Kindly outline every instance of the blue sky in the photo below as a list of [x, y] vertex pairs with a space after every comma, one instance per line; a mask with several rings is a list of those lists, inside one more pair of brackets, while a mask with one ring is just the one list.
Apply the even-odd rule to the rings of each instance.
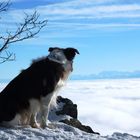
[[83, 75], [94, 74], [99, 73], [103, 71], [131, 71], [140, 70], [140, 62], [139, 64], [140, 56], [140, 38], [139, 40], [140, 32], [140, 0], [74, 0], [11, 0], [12, 4], [10, 8], [8, 13], [1, 15], [2, 19], [0, 19], [0, 26], [1, 30], [0, 33], [4, 34], [6, 30], [14, 31], [16, 28], [16, 23], [21, 22], [24, 17], [24, 12], [31, 13], [36, 9], [40, 15], [40, 19], [48, 19], [48, 25], [38, 34], [36, 38], [11, 45], [9, 51], [16, 53], [16, 61], [11, 62], [7, 62], [0, 65], [0, 79], [11, 78], [15, 77], [19, 73], [21, 69], [28, 67], [33, 59], [43, 56], [48, 55], [48, 48], [53, 46], [66, 47], [75, 47], [80, 51], [80, 55], [76, 57], [74, 65], [74, 70], [73, 74], [78, 74]]

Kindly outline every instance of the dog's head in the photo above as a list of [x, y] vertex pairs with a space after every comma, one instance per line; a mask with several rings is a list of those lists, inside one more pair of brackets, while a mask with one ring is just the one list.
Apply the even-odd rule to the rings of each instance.
[[57, 61], [62, 63], [63, 64], [68, 61], [73, 61], [74, 58], [76, 54], [79, 54], [79, 51], [77, 49], [73, 48], [64, 48], [66, 49], [62, 48], [55, 47], [53, 48], [49, 48], [48, 52], [49, 51], [50, 52], [49, 57], [52, 59], [56, 60], [57, 63]]

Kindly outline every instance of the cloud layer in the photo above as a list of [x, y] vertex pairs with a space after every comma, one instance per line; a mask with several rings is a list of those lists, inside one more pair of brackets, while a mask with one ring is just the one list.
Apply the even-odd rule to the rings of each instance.
[[140, 125], [139, 127], [140, 122], [139, 118], [140, 116], [139, 111], [140, 113], [140, 97], [139, 93], [140, 89], [140, 80], [138, 79], [131, 79], [129, 80], [107, 80], [85, 81], [73, 81], [69, 82], [63, 91], [61, 91], [62, 96], [67, 97], [71, 99], [76, 103], [78, 104], [79, 115], [79, 119], [85, 124], [92, 126], [93, 130], [97, 131], [104, 135], [115, 132], [129, 133], [135, 135], [140, 135]]

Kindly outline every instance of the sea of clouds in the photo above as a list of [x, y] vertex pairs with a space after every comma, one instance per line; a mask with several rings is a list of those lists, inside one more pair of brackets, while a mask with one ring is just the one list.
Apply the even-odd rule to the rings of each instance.
[[78, 105], [78, 114], [79, 118], [84, 124], [92, 126], [93, 130], [99, 132], [103, 135], [106, 135], [111, 134], [114, 132], [118, 132], [127, 133], [135, 135], [140, 136], [140, 79], [122, 79], [120, 80], [106, 80], [78, 81], [69, 81], [66, 86], [65, 86], [61, 92], [61, 95], [65, 97], [69, 98], [75, 103]]

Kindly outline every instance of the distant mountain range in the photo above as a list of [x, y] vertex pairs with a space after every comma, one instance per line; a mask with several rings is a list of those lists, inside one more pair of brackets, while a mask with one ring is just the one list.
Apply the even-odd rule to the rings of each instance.
[[83, 75], [73, 75], [71, 76], [71, 80], [85, 80], [100, 79], [119, 79], [134, 78], [140, 78], [140, 71], [128, 72], [113, 71], [105, 71], [103, 72], [102, 72], [98, 74]]
[[[135, 78], [140, 78], [140, 71], [129, 72], [113, 71], [104, 71], [98, 74], [82, 75], [72, 75], [70, 78], [70, 80], [87, 80], [102, 79], [120, 79]], [[11, 79], [0, 79], [0, 83], [7, 83], [11, 81]]]

